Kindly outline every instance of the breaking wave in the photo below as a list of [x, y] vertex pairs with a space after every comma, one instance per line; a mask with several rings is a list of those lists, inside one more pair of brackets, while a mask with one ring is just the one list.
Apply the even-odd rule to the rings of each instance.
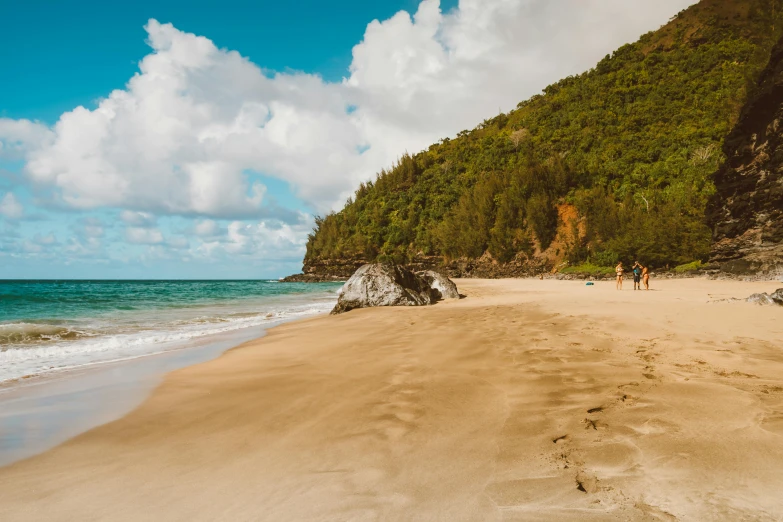
[[328, 312], [336, 300], [334, 289], [325, 288], [321, 291], [247, 300], [194, 305], [184, 302], [177, 308], [117, 312], [115, 308], [111, 314], [53, 320], [40, 319], [8, 322], [0, 322], [0, 384], [26, 377], [90, 365], [140, 357], [186, 347], [191, 340], [247, 328], [265, 328], [292, 319]]

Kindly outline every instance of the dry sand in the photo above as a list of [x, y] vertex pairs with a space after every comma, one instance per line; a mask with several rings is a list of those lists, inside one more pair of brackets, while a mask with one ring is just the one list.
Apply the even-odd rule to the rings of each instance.
[[586, 287], [583, 283], [529, 280], [471, 281], [458, 282], [469, 298], [425, 308], [369, 309], [288, 324], [215, 360], [171, 373], [147, 402], [126, 417], [86, 433], [42, 455], [0, 469], [0, 520], [443, 520], [783, 520], [783, 309], [714, 300], [775, 289], [775, 284], [693, 280], [652, 281], [655, 292], [614, 291], [613, 282]]

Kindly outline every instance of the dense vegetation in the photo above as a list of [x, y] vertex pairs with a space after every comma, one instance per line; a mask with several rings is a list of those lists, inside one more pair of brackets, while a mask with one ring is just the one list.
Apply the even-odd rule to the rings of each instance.
[[[413, 156], [404, 156], [390, 170], [382, 171], [373, 182], [361, 185], [343, 210], [320, 219], [308, 242], [306, 260], [350, 257], [404, 262], [419, 254], [477, 258], [487, 253], [502, 262], [536, 255], [551, 245], [559, 230], [573, 229], [558, 249], [573, 264], [588, 261], [595, 266], [607, 266], [620, 259], [640, 258], [652, 266], [677, 265], [705, 259], [710, 248], [710, 231], [704, 223], [705, 205], [715, 189], [709, 177], [723, 160], [721, 147], [780, 34], [783, 0], [705, 0], [676, 16], [669, 24], [608, 56], [586, 73], [559, 81], [508, 114], [501, 114]], [[577, 212], [577, 218], [566, 224], [557, 215], [566, 203]]]

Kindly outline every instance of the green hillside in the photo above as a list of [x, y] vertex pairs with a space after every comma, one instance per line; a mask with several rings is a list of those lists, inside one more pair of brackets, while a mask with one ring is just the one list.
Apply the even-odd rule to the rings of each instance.
[[[654, 266], [675, 265], [706, 258], [710, 247], [710, 231], [704, 223], [705, 206], [715, 190], [710, 178], [723, 160], [723, 144], [783, 28], [783, 0], [705, 0], [676, 16], [669, 24], [614, 52], [585, 74], [560, 80], [507, 114], [501, 114], [413, 156], [404, 156], [389, 170], [381, 171], [374, 182], [361, 185], [342, 211], [317, 219], [317, 227], [309, 238], [305, 262], [343, 258], [404, 262], [420, 255], [440, 255], [447, 259], [477, 258], [487, 253], [500, 262], [533, 258], [549, 247], [560, 231], [571, 228], [572, 233], [556, 247], [559, 255], [574, 264], [586, 260], [603, 267], [617, 260], [637, 257]], [[563, 222], [564, 207], [577, 218]]]

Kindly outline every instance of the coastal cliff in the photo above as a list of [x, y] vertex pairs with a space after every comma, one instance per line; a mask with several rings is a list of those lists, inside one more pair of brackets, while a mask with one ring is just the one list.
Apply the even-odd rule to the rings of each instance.
[[373, 180], [361, 184], [342, 210], [319, 218], [306, 246], [303, 279], [346, 278], [363, 263], [388, 262], [413, 265], [414, 269], [438, 269], [451, 276], [510, 277], [538, 274], [567, 266], [609, 269], [618, 261], [638, 260], [655, 269], [695, 266], [720, 266], [726, 271], [748, 273], [774, 271], [781, 236], [778, 156], [780, 51], [776, 44], [783, 34], [783, 0], [703, 0], [676, 15], [668, 24], [613, 52], [585, 73], [558, 81], [504, 115], [498, 115], [412, 155], [407, 154]]
[[731, 273], [769, 273], [783, 270], [783, 38], [774, 48], [768, 66], [761, 75], [758, 88], [743, 110], [738, 123], [725, 142], [724, 153], [728, 159], [715, 176], [716, 196], [709, 207], [708, 218], [713, 228], [714, 242], [710, 260], [719, 263], [723, 271]]

